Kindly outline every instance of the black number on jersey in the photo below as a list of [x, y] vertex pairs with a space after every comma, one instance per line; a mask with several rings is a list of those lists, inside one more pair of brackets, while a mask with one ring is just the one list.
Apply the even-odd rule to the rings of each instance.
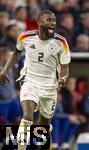
[[39, 62], [43, 62], [44, 57], [44, 53], [39, 53], [38, 60]]

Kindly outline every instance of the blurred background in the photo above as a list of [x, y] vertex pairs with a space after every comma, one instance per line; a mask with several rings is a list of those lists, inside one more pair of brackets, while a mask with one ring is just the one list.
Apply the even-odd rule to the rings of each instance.
[[[18, 0], [0, 0], [0, 70], [2, 69], [10, 55], [11, 52], [15, 50], [16, 43], [18, 35], [22, 32], [29, 30], [38, 30], [37, 22], [37, 18], [40, 11], [46, 9], [50, 10], [54, 12], [56, 16], [57, 22], [56, 32], [64, 36], [67, 40], [70, 47], [71, 55], [72, 60], [70, 66], [70, 75], [65, 88], [61, 89], [59, 87], [58, 91], [57, 106], [52, 122], [54, 128], [52, 134], [51, 142], [52, 150], [64, 149], [68, 150], [67, 149], [72, 146], [72, 150], [75, 148], [77, 137], [78, 139], [79, 135], [86, 132], [88, 135], [89, 129], [89, 0]], [[20, 86], [14, 81], [19, 77], [19, 73], [23, 66], [24, 58], [24, 52], [16, 65], [8, 70], [8, 75], [11, 81], [4, 86], [1, 80], [0, 83], [0, 124], [19, 124], [20, 120], [22, 116], [22, 112], [21, 107], [19, 101], [19, 94]], [[85, 138], [86, 140], [86, 135]], [[88, 141], [89, 143], [89, 138]]]

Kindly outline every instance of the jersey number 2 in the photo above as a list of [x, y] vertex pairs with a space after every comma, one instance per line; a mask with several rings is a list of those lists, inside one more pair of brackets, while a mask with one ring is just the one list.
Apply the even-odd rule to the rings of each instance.
[[44, 53], [39, 53], [38, 60], [39, 62], [43, 62], [44, 57]]

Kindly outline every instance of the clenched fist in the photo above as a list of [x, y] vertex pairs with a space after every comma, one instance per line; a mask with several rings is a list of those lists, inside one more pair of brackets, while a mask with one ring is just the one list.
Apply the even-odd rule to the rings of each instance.
[[61, 77], [61, 79], [60, 77], [58, 81], [59, 83], [59, 87], [65, 87], [66, 81], [66, 79], [65, 79]]

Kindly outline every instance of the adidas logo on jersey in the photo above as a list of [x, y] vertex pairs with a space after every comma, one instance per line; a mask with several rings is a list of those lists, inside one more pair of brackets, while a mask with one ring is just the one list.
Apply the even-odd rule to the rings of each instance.
[[35, 49], [36, 49], [34, 44], [30, 46], [30, 48]]

